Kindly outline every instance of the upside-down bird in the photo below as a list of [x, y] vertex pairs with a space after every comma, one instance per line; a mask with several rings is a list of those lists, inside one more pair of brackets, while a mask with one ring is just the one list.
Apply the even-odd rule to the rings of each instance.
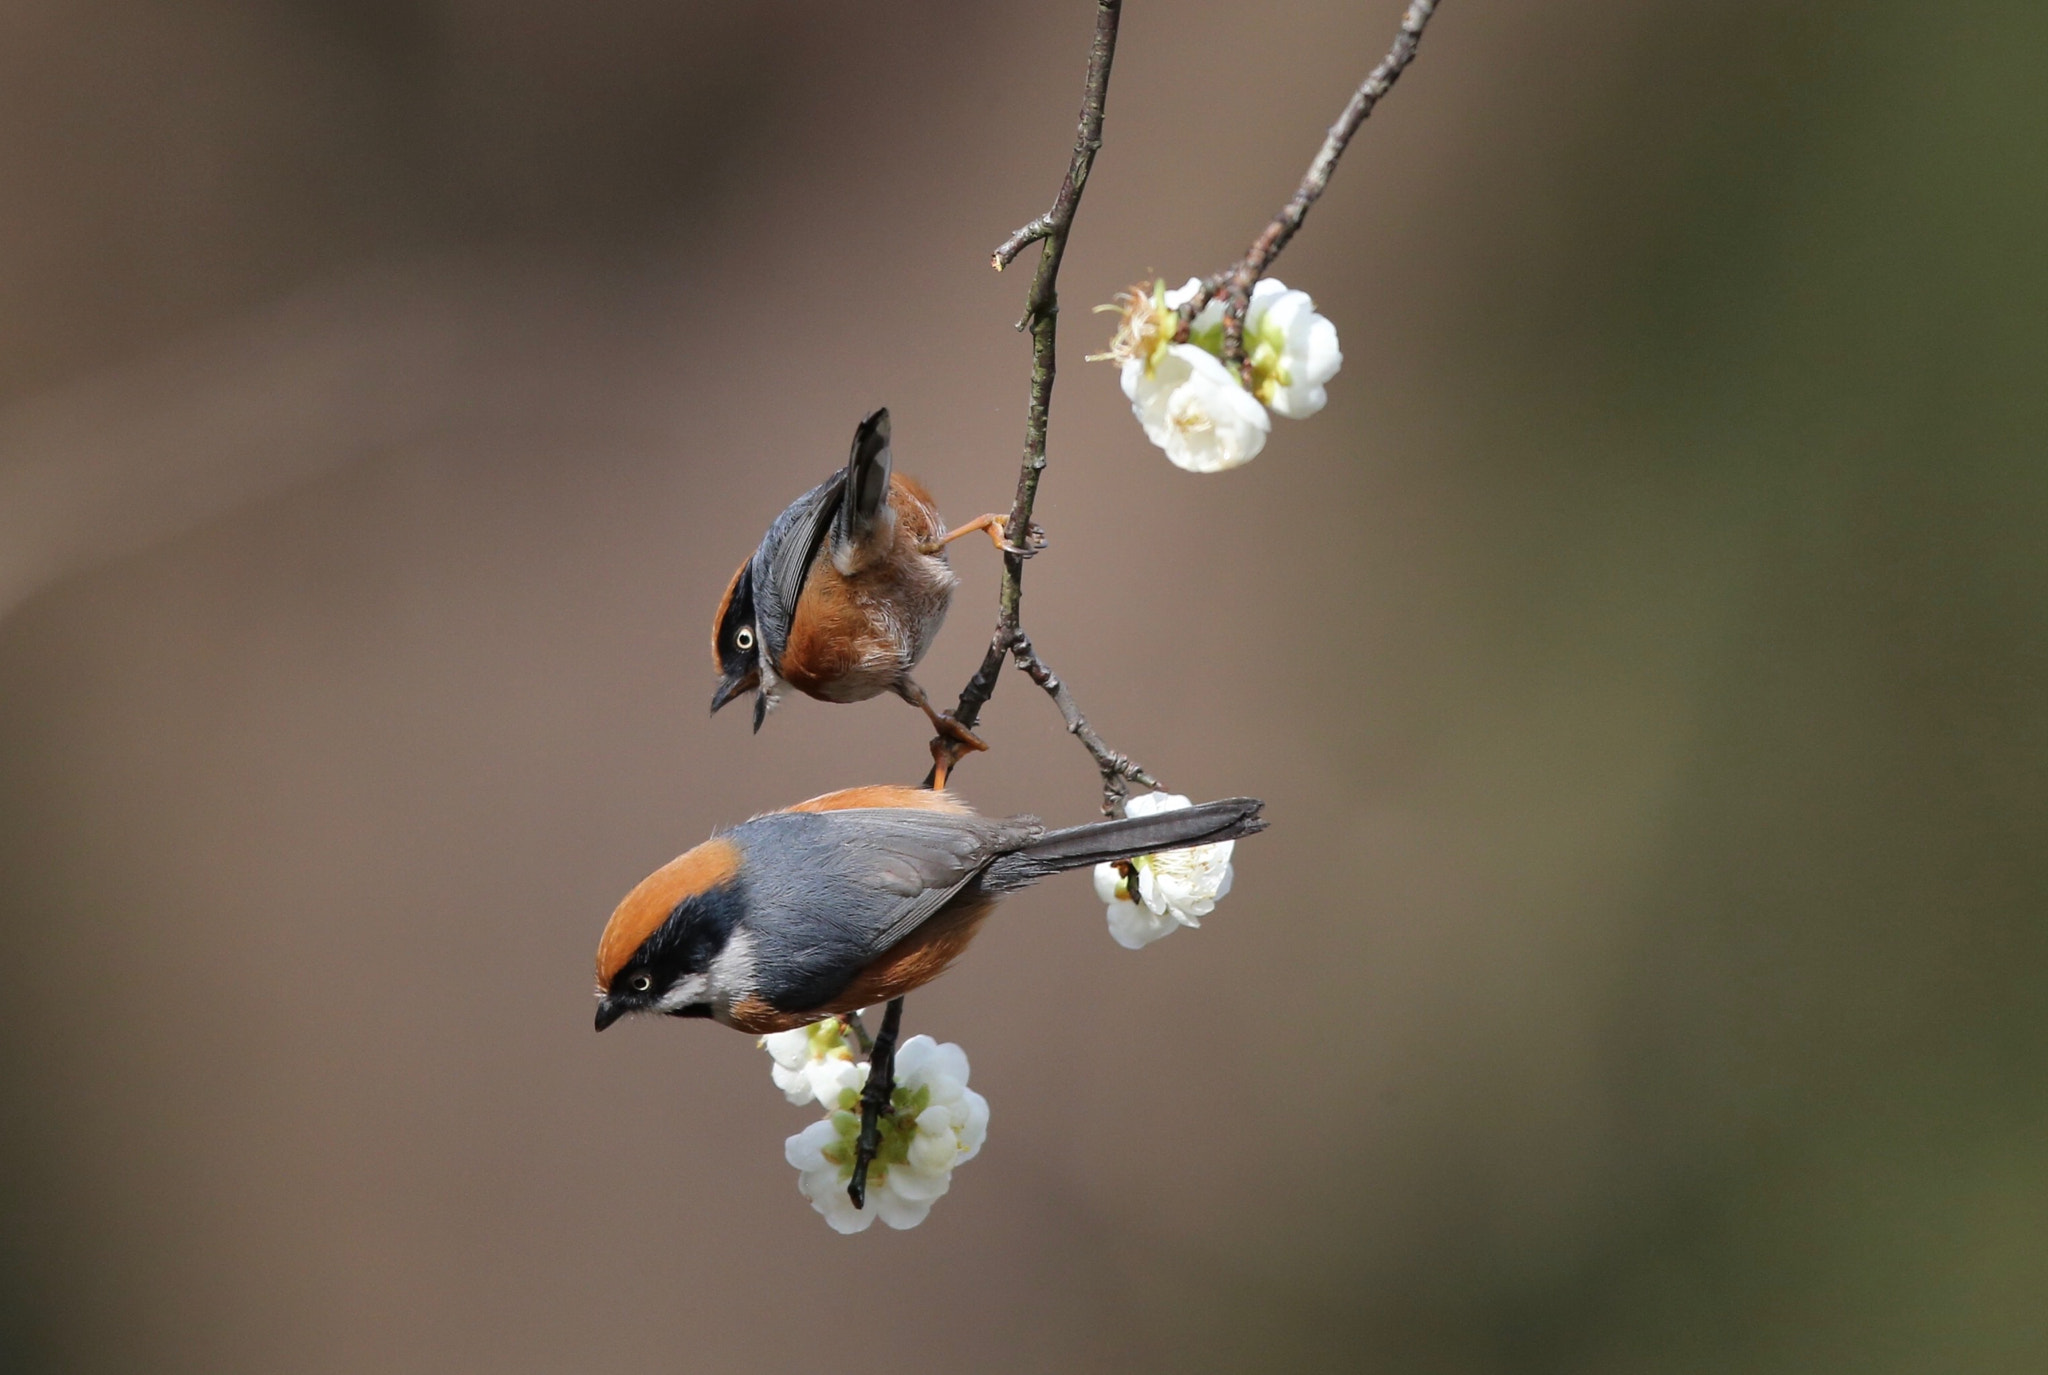
[[945, 545], [965, 534], [984, 530], [999, 550], [1004, 546], [1005, 516], [991, 513], [949, 533], [931, 495], [915, 478], [892, 473], [889, 412], [881, 408], [859, 423], [845, 467], [789, 505], [772, 522], [753, 555], [736, 571], [716, 611], [712, 645], [719, 678], [712, 701], [713, 713], [748, 690], [756, 693], [753, 720], [756, 732], [786, 685], [824, 701], [851, 704], [891, 690], [924, 711], [939, 734], [970, 750], [986, 746], [951, 716], [935, 708], [911, 675], [943, 623], [957, 579], [947, 562]]

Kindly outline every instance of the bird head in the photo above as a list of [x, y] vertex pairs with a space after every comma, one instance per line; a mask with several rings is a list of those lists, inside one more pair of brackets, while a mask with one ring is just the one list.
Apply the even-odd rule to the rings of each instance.
[[761, 635], [756, 621], [751, 560], [741, 565], [730, 583], [715, 616], [713, 638], [714, 661], [720, 677], [710, 707], [714, 714], [737, 696], [749, 691], [757, 692], [754, 728], [758, 731], [766, 710], [766, 697], [758, 692], [762, 684]]
[[745, 895], [740, 881], [741, 851], [730, 841], [717, 836], [665, 865], [638, 884], [615, 909], [601, 936], [596, 959], [597, 990], [596, 1029], [601, 1031], [625, 1015], [648, 1011], [683, 1017], [711, 1017], [717, 1004], [712, 965], [725, 950], [744, 911]]

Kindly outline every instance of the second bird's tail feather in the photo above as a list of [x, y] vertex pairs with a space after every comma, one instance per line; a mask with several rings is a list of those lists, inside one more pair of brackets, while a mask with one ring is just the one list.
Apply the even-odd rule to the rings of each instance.
[[983, 884], [1000, 892], [1021, 887], [1055, 872], [1130, 859], [1143, 855], [1230, 840], [1265, 830], [1261, 800], [1241, 797], [1220, 800], [1147, 816], [1103, 821], [1049, 832], [1017, 851], [997, 859], [986, 872]]
[[857, 428], [845, 470], [846, 478], [840, 505], [835, 517], [834, 548], [864, 544], [874, 533], [878, 516], [888, 500], [891, 479], [891, 422], [887, 407], [874, 411]]

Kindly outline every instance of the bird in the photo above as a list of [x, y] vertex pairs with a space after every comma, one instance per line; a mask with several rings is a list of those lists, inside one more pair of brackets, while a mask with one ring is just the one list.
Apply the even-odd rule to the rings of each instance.
[[784, 1031], [899, 997], [940, 975], [963, 953], [999, 899], [1056, 872], [1238, 838], [1264, 829], [1259, 799], [1232, 798], [1160, 813], [1048, 830], [1035, 817], [986, 818], [949, 791], [878, 784], [832, 792], [733, 826], [667, 863], [634, 887], [612, 914], [597, 945], [597, 1031], [635, 1012], [707, 1018], [752, 1035]]
[[[957, 581], [944, 547], [969, 532], [984, 531], [998, 550], [1028, 554], [1037, 549], [1009, 550], [1005, 542], [1007, 516], [991, 512], [949, 533], [931, 495], [917, 479], [892, 472], [890, 412], [881, 407], [858, 424], [845, 467], [783, 509], [729, 582], [714, 617], [712, 643], [718, 681], [711, 701], [713, 714], [747, 691], [755, 693], [753, 728], [757, 733], [786, 685], [825, 702], [853, 703], [892, 691], [923, 711], [938, 735], [969, 751], [986, 745], [954, 717], [935, 708], [910, 673], [938, 635]], [[948, 753], [935, 744], [941, 782]]]

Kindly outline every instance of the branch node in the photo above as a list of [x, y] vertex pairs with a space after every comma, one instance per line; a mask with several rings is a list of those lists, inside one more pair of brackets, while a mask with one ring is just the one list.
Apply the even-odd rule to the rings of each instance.
[[1053, 216], [1049, 213], [1039, 216], [1018, 229], [995, 250], [991, 258], [992, 267], [999, 272], [1005, 269], [1030, 244], [1047, 239], [1054, 230]]

